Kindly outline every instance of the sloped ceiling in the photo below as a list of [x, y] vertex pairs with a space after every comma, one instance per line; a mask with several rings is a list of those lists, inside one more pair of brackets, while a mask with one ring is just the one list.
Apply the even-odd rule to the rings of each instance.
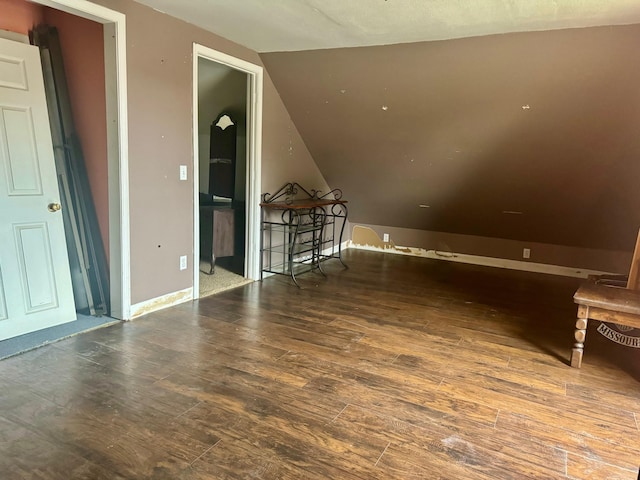
[[295, 123], [330, 186], [341, 187], [350, 201], [350, 217], [354, 222], [596, 248], [631, 250], [640, 221], [640, 66], [637, 60], [640, 25], [498, 35], [466, 39], [373, 47], [262, 54], [262, 58]]
[[501, 33], [558, 29], [605, 25], [640, 23], [640, 3], [635, 0], [270, 0], [137, 0], [142, 3], [206, 29], [259, 52], [289, 51], [344, 47], [379, 45], [448, 39]]

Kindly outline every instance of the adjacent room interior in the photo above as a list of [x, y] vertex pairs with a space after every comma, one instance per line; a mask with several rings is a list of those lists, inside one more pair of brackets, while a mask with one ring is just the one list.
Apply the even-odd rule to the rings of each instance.
[[247, 74], [204, 58], [198, 58], [199, 191], [200, 279], [199, 294], [201, 298], [246, 283], [245, 275], [247, 156], [247, 113], [248, 95]]

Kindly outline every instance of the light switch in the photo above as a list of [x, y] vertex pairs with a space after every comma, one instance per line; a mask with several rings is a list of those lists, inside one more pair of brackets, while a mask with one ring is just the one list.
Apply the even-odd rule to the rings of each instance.
[[187, 166], [185, 165], [180, 165], [180, 172], [179, 176], [180, 180], [187, 180]]

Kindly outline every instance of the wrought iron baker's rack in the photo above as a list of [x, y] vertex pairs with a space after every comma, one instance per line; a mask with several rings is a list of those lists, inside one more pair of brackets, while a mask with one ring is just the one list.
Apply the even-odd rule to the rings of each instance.
[[342, 199], [342, 190], [336, 189], [324, 194], [314, 189], [308, 190], [294, 182], [288, 182], [273, 194], [266, 193], [262, 195], [261, 210], [262, 217], [261, 246], [261, 280], [265, 273], [288, 275], [299, 288], [297, 275], [315, 270], [326, 276], [322, 263], [333, 258], [338, 259], [344, 267], [348, 268], [342, 258], [342, 241], [348, 214], [347, 201]]

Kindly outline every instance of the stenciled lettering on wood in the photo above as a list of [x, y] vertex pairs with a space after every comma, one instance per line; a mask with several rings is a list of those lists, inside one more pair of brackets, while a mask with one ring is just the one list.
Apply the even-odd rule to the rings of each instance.
[[633, 348], [640, 348], [640, 329], [634, 329], [625, 325], [615, 324], [609, 324], [602, 322], [597, 329], [597, 331], [610, 340], [621, 345]]

